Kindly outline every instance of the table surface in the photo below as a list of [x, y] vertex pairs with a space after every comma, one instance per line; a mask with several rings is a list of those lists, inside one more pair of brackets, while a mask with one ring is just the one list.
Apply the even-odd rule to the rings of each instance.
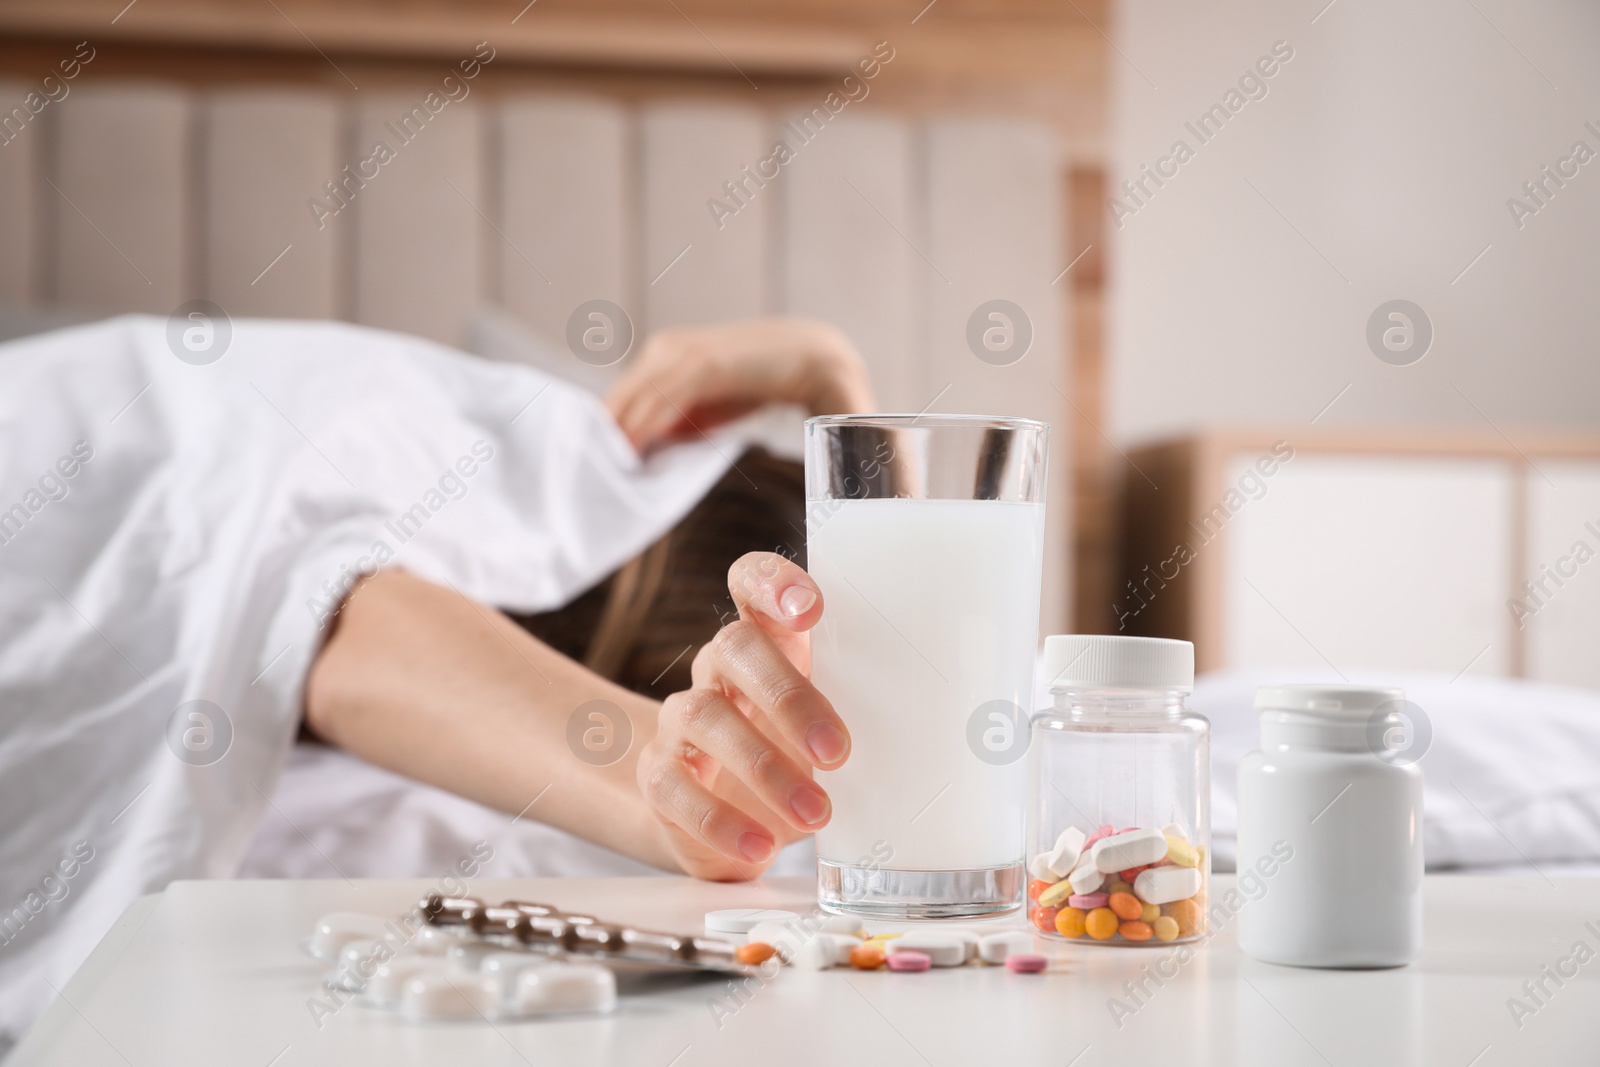
[[[318, 1024], [307, 1006], [326, 970], [299, 947], [318, 915], [342, 909], [398, 916], [434, 886], [426, 881], [179, 882], [130, 906], [6, 1065], [250, 1065], [627, 1063], [659, 1067], [768, 1063], [966, 1064], [992, 1061], [1084, 1067], [1139, 1064], [1297, 1065], [1440, 1064], [1463, 1067], [1600, 1063], [1600, 913], [1600, 879], [1528, 877], [1426, 878], [1425, 953], [1412, 967], [1378, 971], [1321, 971], [1274, 966], [1242, 957], [1227, 926], [1149, 995], [1132, 1000], [1122, 987], [1174, 950], [1069, 945], [1054, 951], [1051, 972], [1033, 977], [979, 965], [914, 974], [842, 970], [811, 973], [786, 969], [734, 999], [727, 978], [676, 975], [625, 989], [614, 1015], [497, 1023], [412, 1023], [353, 1003]], [[708, 884], [680, 878], [477, 880], [471, 890], [481, 898], [534, 900], [656, 929], [698, 932], [707, 909], [756, 906], [806, 911], [814, 900], [810, 879], [772, 879], [745, 885]], [[1578, 973], [1544, 985], [1531, 999], [1522, 986], [1540, 981], [1544, 967]], [[1231, 887], [1231, 877], [1216, 876], [1214, 902]], [[1531, 1009], [1514, 1018], [1511, 997]]]

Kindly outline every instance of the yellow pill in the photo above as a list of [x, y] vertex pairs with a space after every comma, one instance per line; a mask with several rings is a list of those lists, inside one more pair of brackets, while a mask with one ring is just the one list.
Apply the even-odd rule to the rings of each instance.
[[1148, 924], [1153, 924], [1161, 915], [1160, 905], [1144, 903], [1140, 920]]
[[1162, 915], [1158, 917], [1150, 924], [1156, 938], [1164, 942], [1171, 942], [1179, 936], [1179, 928], [1178, 921], [1171, 916]]
[[1194, 867], [1198, 865], [1200, 856], [1196, 847], [1186, 840], [1174, 835], [1167, 835], [1166, 839], [1168, 844], [1167, 857], [1173, 864], [1184, 867]]
[[1040, 907], [1057, 907], [1064, 903], [1067, 898], [1074, 893], [1070, 881], [1062, 880], [1052, 885], [1041, 893], [1037, 900]]
[[1055, 930], [1061, 935], [1068, 938], [1081, 938], [1085, 932], [1086, 926], [1086, 914], [1084, 910], [1072, 907], [1061, 908], [1055, 919]]
[[1099, 940], [1108, 940], [1117, 933], [1119, 921], [1115, 913], [1108, 907], [1100, 907], [1090, 911], [1085, 919], [1085, 930], [1092, 939]]
[[1119, 893], [1125, 893], [1132, 894], [1133, 890], [1129, 883], [1122, 881], [1118, 881], [1112, 883], [1100, 891], [1109, 895]]

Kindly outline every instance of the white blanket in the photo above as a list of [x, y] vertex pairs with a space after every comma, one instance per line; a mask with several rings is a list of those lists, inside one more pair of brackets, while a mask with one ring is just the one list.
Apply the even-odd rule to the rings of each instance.
[[169, 346], [165, 319], [126, 317], [0, 346], [0, 1049], [28, 1025], [132, 899], [178, 878], [231, 876], [272, 791], [300, 719], [301, 683], [318, 647], [324, 614], [361, 569], [396, 565], [490, 603], [525, 611], [553, 608], [604, 576], [675, 523], [724, 472], [742, 444], [740, 429], [641, 461], [593, 396], [524, 367], [489, 364], [418, 339], [339, 324], [236, 321], [227, 353], [207, 366], [180, 361]]

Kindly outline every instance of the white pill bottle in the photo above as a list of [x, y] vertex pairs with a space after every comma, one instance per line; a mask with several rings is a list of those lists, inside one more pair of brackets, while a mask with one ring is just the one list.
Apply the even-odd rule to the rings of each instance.
[[1258, 689], [1254, 706], [1260, 714], [1261, 748], [1245, 755], [1238, 772], [1238, 887], [1245, 901], [1237, 919], [1240, 950], [1261, 961], [1305, 967], [1374, 968], [1401, 966], [1416, 960], [1422, 943], [1423, 793], [1418, 748], [1404, 743], [1418, 711], [1397, 688], [1291, 685]]

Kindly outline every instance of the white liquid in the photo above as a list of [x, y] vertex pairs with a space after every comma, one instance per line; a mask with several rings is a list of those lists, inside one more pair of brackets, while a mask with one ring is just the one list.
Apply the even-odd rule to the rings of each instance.
[[852, 737], [852, 753], [843, 768], [817, 776], [833, 801], [833, 819], [816, 837], [818, 857], [838, 863], [904, 870], [948, 871], [998, 867], [1019, 862], [1024, 854], [1025, 757], [1000, 767], [980, 760], [968, 743], [968, 722], [980, 704], [1005, 699], [1029, 711], [1038, 625], [1044, 508], [1041, 504], [969, 500], [865, 499], [812, 504], [808, 533], [808, 569], [824, 594], [824, 613], [812, 636], [812, 678], [841, 715]]

